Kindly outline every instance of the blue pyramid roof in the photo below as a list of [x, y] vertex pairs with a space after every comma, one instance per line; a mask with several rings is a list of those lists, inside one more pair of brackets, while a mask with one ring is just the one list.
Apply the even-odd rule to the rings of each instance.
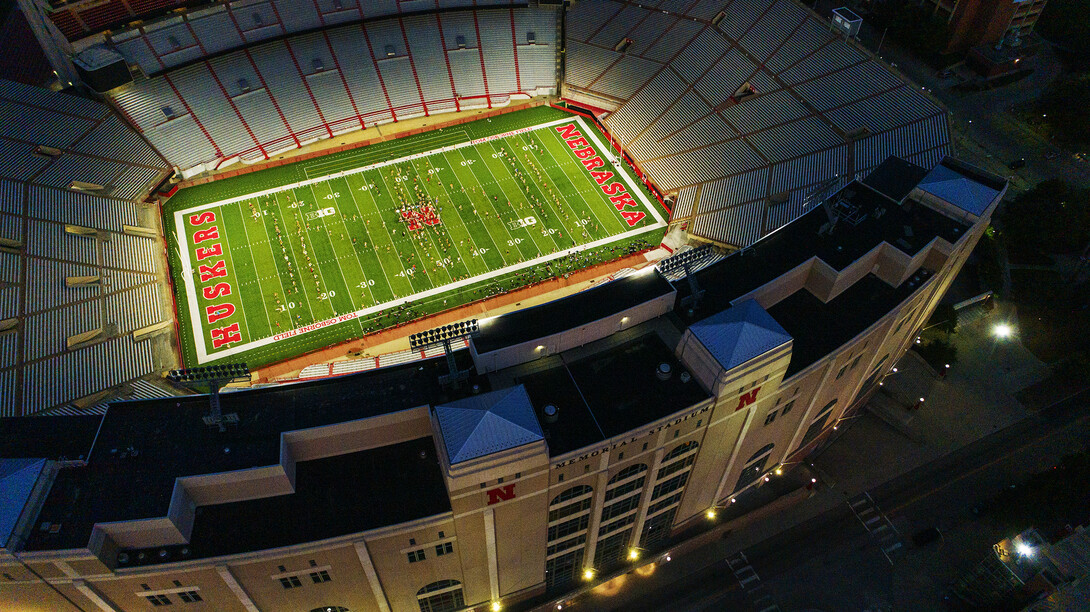
[[947, 166], [940, 164], [928, 173], [920, 182], [918, 186], [921, 190], [931, 194], [959, 208], [977, 216], [981, 215], [999, 192], [992, 188], [968, 177]]
[[756, 301], [748, 300], [690, 326], [692, 332], [717, 360], [724, 369], [729, 370], [791, 341], [792, 337]]
[[12, 533], [21, 514], [46, 463], [46, 459], [0, 459], [0, 491], [4, 491], [0, 498], [0, 546], [7, 546]]
[[524, 386], [517, 386], [474, 396], [441, 405], [435, 408], [450, 464], [454, 464], [544, 439], [543, 434]]

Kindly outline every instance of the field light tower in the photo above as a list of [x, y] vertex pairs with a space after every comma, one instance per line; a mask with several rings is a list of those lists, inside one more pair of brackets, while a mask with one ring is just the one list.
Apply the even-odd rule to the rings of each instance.
[[458, 370], [453, 354], [451, 343], [458, 339], [476, 337], [479, 333], [479, 325], [476, 319], [464, 321], [427, 330], [409, 336], [410, 349], [414, 351], [423, 350], [435, 346], [442, 346], [447, 360], [449, 374], [442, 376], [439, 382], [444, 386], [450, 386], [457, 389], [459, 382], [468, 378], [468, 370], [462, 371]]
[[667, 258], [656, 264], [661, 274], [668, 276], [674, 274], [681, 270], [689, 285], [690, 294], [682, 299], [681, 305], [693, 311], [699, 308], [700, 301], [704, 294], [704, 290], [700, 288], [693, 273], [694, 269], [713, 254], [710, 244], [705, 244], [700, 246]]
[[226, 432], [226, 422], [238, 422], [237, 414], [233, 413], [226, 416], [222, 414], [219, 395], [219, 390], [225, 385], [235, 381], [250, 380], [250, 371], [245, 363], [237, 363], [173, 370], [168, 373], [166, 378], [172, 382], [200, 391], [207, 389], [210, 398], [211, 410], [210, 415], [204, 418], [205, 423], [209, 425], [216, 425], [220, 432]]

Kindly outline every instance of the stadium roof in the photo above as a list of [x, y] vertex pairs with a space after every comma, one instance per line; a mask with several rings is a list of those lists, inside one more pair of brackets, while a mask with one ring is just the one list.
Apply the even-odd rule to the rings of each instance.
[[791, 336], [755, 300], [747, 300], [690, 326], [692, 332], [718, 361], [723, 368], [728, 371], [776, 348], [792, 341]]
[[435, 409], [448, 456], [449, 463], [454, 464], [542, 440], [543, 436], [525, 387], [518, 386], [469, 397], [449, 403], [437, 405]]

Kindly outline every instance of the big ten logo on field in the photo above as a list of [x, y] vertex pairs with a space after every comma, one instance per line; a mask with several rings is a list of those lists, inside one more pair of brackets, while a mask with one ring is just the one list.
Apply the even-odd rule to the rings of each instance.
[[307, 220], [314, 220], [319, 218], [336, 214], [335, 207], [329, 207], [314, 211], [308, 212], [305, 216]]
[[487, 505], [492, 505], [504, 501], [510, 500], [515, 498], [514, 484], [509, 484], [504, 486], [495, 488], [487, 491], [486, 492], [488, 498]]
[[575, 123], [554, 127], [602, 190], [631, 228], [646, 216], [642, 211], [627, 210], [627, 208], [637, 208], [638, 206], [621, 182], [612, 180], [615, 176], [613, 172], [606, 170], [597, 170], [604, 167], [605, 163], [588, 141], [576, 128]]
[[[215, 214], [212, 210], [188, 216], [188, 223], [194, 227], [202, 227], [193, 233], [193, 242], [196, 247], [195, 258], [198, 264], [197, 271], [201, 285], [200, 292], [204, 299], [211, 302], [204, 307], [205, 320], [211, 326], [234, 315], [236, 309], [232, 302], [222, 299], [233, 294], [232, 285], [226, 280], [228, 275], [226, 262], [223, 258], [223, 247], [220, 240], [219, 228]], [[239, 322], [235, 322], [210, 329], [210, 335], [213, 348], [217, 349], [229, 344], [242, 341]]]

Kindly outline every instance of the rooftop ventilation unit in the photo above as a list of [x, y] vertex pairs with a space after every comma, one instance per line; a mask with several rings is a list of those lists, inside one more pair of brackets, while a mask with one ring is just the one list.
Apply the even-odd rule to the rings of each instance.
[[246, 93], [250, 91], [251, 87], [247, 79], [243, 78], [239, 78], [237, 82], [239, 88], [242, 93]]
[[536, 33], [532, 31], [528, 32], [527, 33], [527, 44], [530, 45], [535, 45], [536, 43]]
[[713, 26], [716, 26], [725, 19], [726, 15], [725, 11], [719, 11], [713, 18], [711, 22]]
[[464, 35], [456, 35], [456, 44], [459, 49], [466, 49], [466, 39]]
[[395, 49], [393, 45], [385, 45], [385, 52], [387, 57], [394, 57], [396, 54]]
[[324, 65], [321, 58], [314, 58], [312, 62], [312, 66], [315, 72], [320, 72], [324, 70]]

